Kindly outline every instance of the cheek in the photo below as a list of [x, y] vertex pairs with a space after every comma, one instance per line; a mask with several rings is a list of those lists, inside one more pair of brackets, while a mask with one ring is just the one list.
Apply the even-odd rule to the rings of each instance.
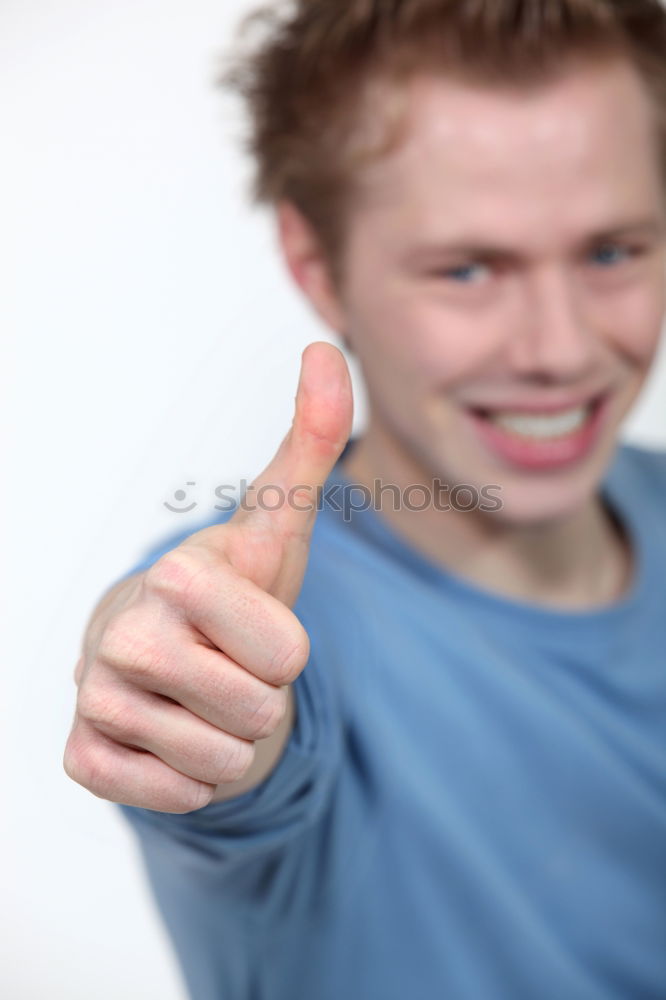
[[433, 325], [428, 335], [424, 336], [420, 345], [420, 361], [432, 374], [432, 380], [441, 386], [453, 387], [482, 376], [488, 372], [494, 361], [501, 338], [484, 324], [478, 323], [467, 323], [461, 320], [460, 316], [454, 317], [442, 313], [437, 324]]
[[372, 304], [356, 310], [358, 354], [360, 359], [366, 361], [369, 368], [381, 361], [381, 368], [404, 386], [407, 382], [417, 384], [421, 387], [452, 385], [474, 376], [483, 371], [494, 354], [497, 338], [478, 321], [471, 322], [459, 312], [428, 300], [424, 295], [419, 301], [386, 294], [378, 297]]
[[609, 347], [631, 365], [646, 368], [652, 364], [662, 335], [666, 302], [666, 288], [660, 283], [650, 295], [638, 293], [633, 296], [626, 297], [622, 303], [617, 302], [612, 312], [612, 322], [607, 325], [608, 332], [605, 338]]

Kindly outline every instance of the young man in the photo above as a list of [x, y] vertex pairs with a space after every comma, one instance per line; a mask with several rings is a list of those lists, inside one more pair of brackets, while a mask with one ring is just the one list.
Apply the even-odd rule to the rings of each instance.
[[318, 342], [304, 351], [293, 426], [242, 506], [185, 537], [166, 539], [107, 593], [91, 618], [76, 671], [77, 710], [65, 752], [66, 773], [97, 795], [117, 803], [138, 837], [152, 887], [194, 1000], [405, 1000], [657, 1000], [666, 996], [666, 454], [619, 443], [619, 429], [650, 371], [665, 316], [664, 126], [666, 15], [656, 0], [431, 1], [316, 3], [301, 0], [233, 76], [251, 103], [258, 195], [274, 204], [288, 270], [319, 315], [358, 355], [369, 393], [368, 429], [349, 442], [352, 403], [347, 367], [337, 348]]

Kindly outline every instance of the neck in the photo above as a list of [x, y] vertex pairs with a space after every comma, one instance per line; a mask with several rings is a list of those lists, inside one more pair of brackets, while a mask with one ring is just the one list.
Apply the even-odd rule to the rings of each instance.
[[474, 584], [503, 596], [559, 609], [586, 610], [616, 601], [626, 592], [631, 579], [632, 559], [630, 547], [619, 525], [598, 494], [568, 517], [549, 522], [523, 525], [502, 521], [494, 512], [439, 510], [430, 505], [425, 510], [411, 510], [400, 504], [397, 510], [386, 488], [381, 497], [376, 488], [377, 482], [395, 484], [403, 495], [407, 486], [417, 484], [432, 491], [434, 476], [427, 476], [417, 458], [401, 451], [395, 443], [370, 430], [357, 442], [343, 463], [343, 471], [348, 479], [368, 488], [375, 498], [374, 508], [395, 532], [430, 560]]

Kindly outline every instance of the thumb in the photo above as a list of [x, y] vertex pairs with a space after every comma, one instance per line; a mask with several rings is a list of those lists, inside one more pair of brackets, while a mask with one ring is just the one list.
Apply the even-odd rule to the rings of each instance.
[[[269, 535], [279, 542], [281, 555], [276, 577], [272, 579], [271, 591], [291, 605], [301, 585], [307, 561], [309, 541], [316, 516], [320, 491], [348, 441], [352, 429], [353, 403], [351, 380], [346, 361], [340, 350], [327, 342], [313, 342], [303, 351], [292, 425], [269, 464], [248, 488], [242, 504], [227, 524], [241, 529], [246, 540], [248, 527], [259, 538]], [[251, 555], [246, 547], [244, 562]]]
[[264, 514], [271, 515], [277, 527], [290, 535], [308, 533], [314, 521], [318, 492], [324, 484], [348, 441], [352, 428], [353, 402], [350, 374], [344, 357], [337, 347], [325, 342], [314, 342], [303, 350], [292, 424], [270, 463], [248, 488], [248, 500]]

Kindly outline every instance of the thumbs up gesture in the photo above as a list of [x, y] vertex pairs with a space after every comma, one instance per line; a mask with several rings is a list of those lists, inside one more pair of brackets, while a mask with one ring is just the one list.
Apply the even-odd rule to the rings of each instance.
[[344, 356], [332, 345], [317, 341], [304, 350], [292, 424], [270, 463], [248, 489], [244, 502], [226, 523], [198, 530], [143, 572], [120, 582], [102, 601], [90, 620], [74, 675], [78, 690], [75, 718], [64, 752], [63, 765], [67, 775], [100, 797], [120, 803], [181, 814], [239, 794], [258, 783], [275, 765], [293, 724], [293, 693], [290, 687], [308, 662], [310, 643], [306, 632], [292, 610], [303, 582], [319, 493], [350, 436], [353, 408], [351, 382]]
[[304, 351], [292, 425], [272, 460], [246, 493], [249, 510], [240, 508], [223, 529], [215, 526], [192, 537], [193, 544], [216, 544], [215, 539], [222, 539], [224, 554], [239, 574], [287, 606], [292, 607], [299, 593], [306, 567], [311, 534], [316, 515], [317, 496], [350, 437], [353, 405], [350, 377], [344, 358], [338, 349], [326, 343], [313, 343]]

